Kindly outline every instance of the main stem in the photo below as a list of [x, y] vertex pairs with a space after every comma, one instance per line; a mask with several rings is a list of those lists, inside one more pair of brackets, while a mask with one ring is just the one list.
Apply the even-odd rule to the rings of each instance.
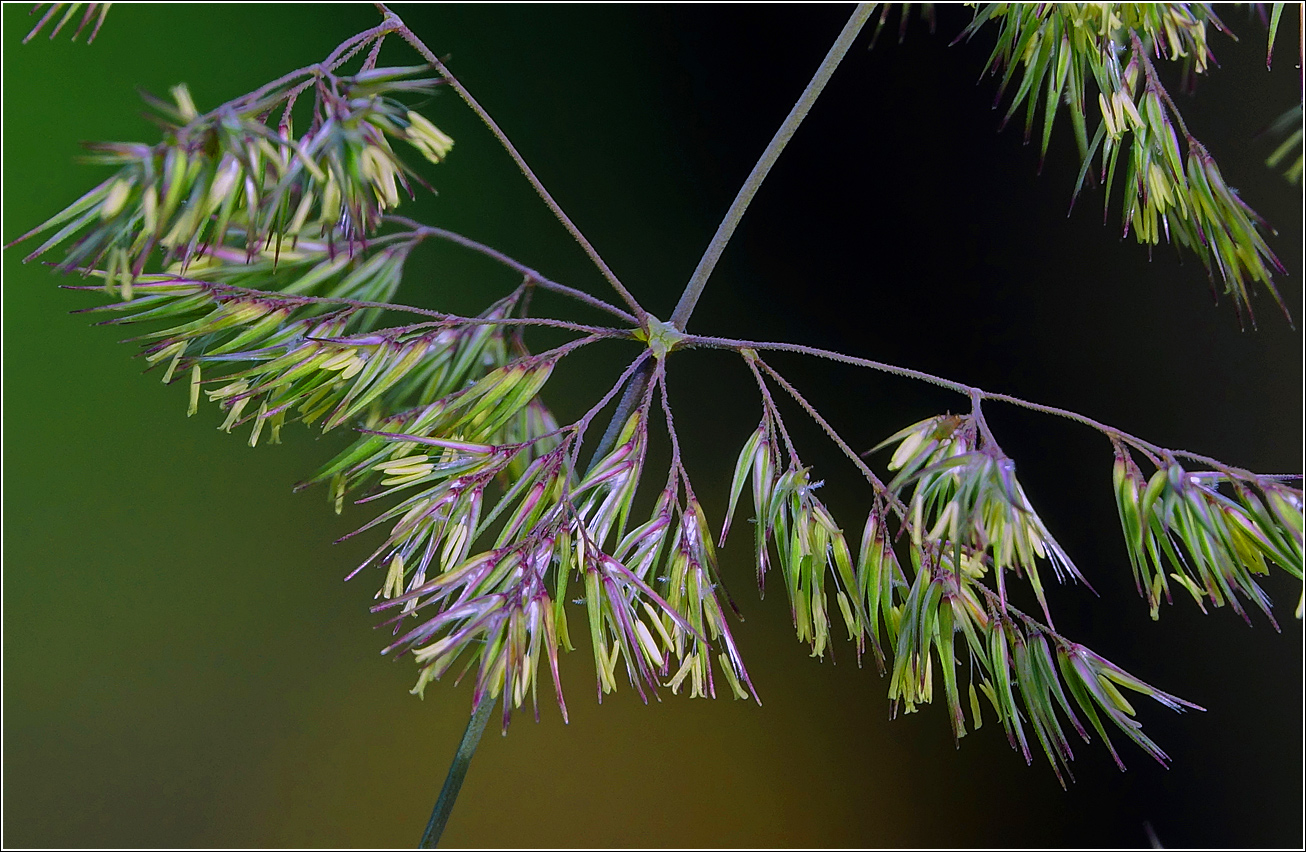
[[[873, 11], [874, 4], [860, 4], [855, 10], [811, 80], [765, 150], [740, 190], [681, 295], [670, 321], [678, 329], [684, 329], [716, 264], [761, 184]], [[421, 841], [420, 848], [436, 848], [496, 700], [487, 692], [478, 703], [465, 731]], [[497, 126], [425, 46], [400, 23], [396, 30], [432, 63], [473, 107], [492, 130], [554, 213], [573, 234], [637, 316], [642, 316], [642, 310], [553, 201]], [[607, 453], [636, 401], [642, 398], [654, 368], [650, 359], [640, 366], [632, 376], [592, 458], [591, 465]]]
[[727, 212], [684, 290], [670, 320], [671, 325], [683, 331], [714, 268], [758, 189], [850, 47], [853, 41], [874, 10], [875, 4], [863, 4], [857, 7], [807, 86], [759, 159]]
[[469, 721], [419, 844], [419, 848], [426, 849], [436, 848], [451, 812], [496, 701], [493, 695], [487, 690], [476, 707]]

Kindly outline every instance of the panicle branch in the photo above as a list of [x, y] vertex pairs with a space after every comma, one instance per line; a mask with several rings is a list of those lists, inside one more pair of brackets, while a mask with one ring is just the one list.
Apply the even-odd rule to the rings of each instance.
[[[1152, 619], [1158, 618], [1161, 598], [1171, 603], [1171, 579], [1187, 592], [1204, 612], [1206, 599], [1216, 608], [1226, 604], [1250, 623], [1237, 597], [1242, 596], [1256, 604], [1277, 631], [1270, 600], [1253, 578], [1257, 575], [1268, 575], [1271, 562], [1300, 580], [1303, 576], [1303, 492], [1267, 476], [1248, 478], [1221, 471], [1198, 473], [1187, 472], [1171, 454], [1154, 463], [1155, 472], [1145, 480], [1126, 447], [1117, 443], [1113, 477], [1116, 500], [1136, 586], [1148, 602]], [[1231, 495], [1219, 492], [1222, 485], [1230, 489]]]
[[1183, 450], [1165, 448], [1117, 428], [1070, 410], [1025, 400], [1008, 394], [993, 392], [924, 372], [829, 350], [799, 344], [742, 340], [696, 335], [684, 335], [682, 348], [708, 348], [727, 349], [743, 353], [751, 351], [781, 351], [811, 356], [918, 380], [962, 394], [971, 399], [998, 401], [1071, 420], [1100, 432], [1114, 443], [1122, 443], [1142, 453], [1150, 460], [1156, 461], [1166, 454], [1204, 464], [1235, 478], [1245, 480], [1299, 478], [1296, 474], [1284, 475], [1258, 474], [1232, 466], [1211, 457]]
[[[860, 656], [868, 643], [882, 671], [888, 663], [890, 701], [909, 712], [932, 701], [936, 670], [941, 677], [956, 737], [967, 733], [958, 669], [970, 671], [969, 702], [973, 728], [982, 725], [981, 694], [997, 715], [1015, 749], [1031, 760], [1028, 732], [1031, 728], [1059, 779], [1066, 780], [1072, 755], [1064, 724], [1087, 740], [1090, 727], [1098, 733], [1123, 769], [1103, 724], [1103, 717], [1162, 764], [1166, 754], [1142, 732], [1121, 685], [1175, 709], [1195, 706], [1149, 685], [1055, 631], [1039, 569], [1049, 564], [1057, 578], [1088, 582], [1037, 513], [983, 416], [982, 401], [994, 399], [1076, 418], [1109, 435], [1117, 451], [1116, 492], [1136, 580], [1156, 616], [1158, 596], [1170, 593], [1164, 569], [1200, 602], [1228, 603], [1242, 615], [1238, 595], [1251, 599], [1269, 616], [1269, 599], [1251, 578], [1275, 562], [1295, 577], [1302, 577], [1302, 495], [1276, 477], [1253, 474], [1212, 461], [1217, 471], [1188, 475], [1175, 460], [1178, 455], [1080, 416], [950, 382], [971, 397], [969, 414], [933, 417], [899, 431], [873, 449], [893, 447], [888, 485], [864, 471], [876, 489], [855, 559], [831, 513], [811, 493], [819, 486], [799, 461], [763, 375], [782, 386], [860, 468], [867, 467], [809, 402], [758, 356], [751, 343], [733, 342], [753, 373], [762, 396], [763, 420], [745, 443], [736, 463], [720, 540], [723, 545], [742, 494], [751, 480], [759, 588], [772, 563], [782, 568], [798, 638], [822, 657], [829, 644], [828, 585]], [[1041, 621], [1023, 614], [1009, 602], [1005, 579], [1008, 570], [1027, 578], [1043, 612]], [[1145, 488], [1127, 448], [1140, 449], [1159, 468]], [[787, 345], [774, 346], [879, 368], [885, 365]], [[727, 341], [686, 336], [685, 345], [726, 345]], [[781, 439], [788, 447], [792, 466], [780, 473]], [[968, 667], [954, 644], [963, 635]], [[895, 554], [895, 541], [907, 549], [905, 563]], [[1233, 490], [1232, 498], [1218, 492], [1220, 484]]]
[[[1103, 717], [1161, 763], [1167, 756], [1142, 731], [1120, 686], [1146, 695], [1173, 709], [1197, 707], [1147, 684], [1054, 630], [1039, 573], [1040, 563], [1050, 563], [1058, 578], [1086, 581], [1036, 513], [1014, 474], [1014, 464], [1002, 453], [976, 406], [969, 415], [930, 418], [898, 432], [879, 446], [897, 445], [888, 466], [897, 475], [874, 499], [855, 557], [829, 510], [815, 496], [809, 470], [796, 462], [781, 474], [777, 460], [778, 413], [764, 389], [763, 420], [745, 444], [733, 473], [722, 543], [745, 485], [752, 481], [759, 585], [773, 561], [784, 577], [798, 638], [822, 657], [830, 642], [829, 587], [860, 657], [868, 640], [878, 665], [890, 674], [889, 695], [894, 707], [910, 712], [933, 700], [936, 671], [941, 676], [956, 738], [967, 733], [959, 671], [971, 673], [966, 690], [973, 729], [983, 725], [982, 694], [1003, 726], [1013, 747], [1032, 760], [1027, 730], [1032, 729], [1059, 780], [1069, 778], [1070, 747], [1065, 724], [1087, 741], [1092, 727], [1124, 768], [1108, 737]], [[1009, 603], [1003, 578], [1006, 569], [1027, 577], [1043, 610], [1043, 621], [1028, 617]], [[908, 557], [904, 564], [895, 552], [894, 541], [902, 541]], [[996, 577], [996, 592], [987, 583], [991, 571]]]
[[451, 242], [491, 258], [523, 275], [532, 286], [569, 296], [599, 310], [604, 311], [633, 325], [639, 325], [634, 316], [599, 298], [574, 288], [549, 279], [532, 268], [484, 244], [446, 229], [421, 225], [413, 220], [398, 216], [386, 216], [387, 220], [411, 226], [414, 239], [432, 238]]

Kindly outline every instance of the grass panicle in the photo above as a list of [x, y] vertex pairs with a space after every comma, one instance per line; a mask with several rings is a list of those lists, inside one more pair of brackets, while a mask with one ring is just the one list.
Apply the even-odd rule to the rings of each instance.
[[[912, 713], [941, 694], [957, 741], [992, 717], [1028, 763], [1036, 741], [1061, 783], [1070, 778], [1071, 740], [1098, 737], [1123, 769], [1108, 732], [1122, 734], [1163, 765], [1168, 757], [1141, 729], [1126, 691], [1178, 710], [1197, 706], [1155, 688], [1055, 630], [1043, 576], [1088, 583], [1037, 511], [984, 417], [982, 402], [1002, 402], [1073, 420], [1106, 436], [1115, 448], [1114, 489], [1133, 579], [1155, 619], [1178, 585], [1202, 608], [1254, 604], [1273, 623], [1270, 598], [1255, 581], [1273, 566], [1303, 578], [1303, 496], [1290, 477], [1261, 475], [1149, 442], [1079, 414], [897, 366], [805, 346], [685, 334], [696, 299], [762, 178], [875, 7], [859, 6], [740, 195], [667, 324], [648, 314], [584, 239], [480, 105], [393, 12], [319, 62], [202, 114], [183, 85], [151, 103], [164, 130], [161, 142], [90, 144], [91, 158], [118, 171], [19, 240], [42, 237], [29, 260], [63, 248], [56, 270], [100, 281], [74, 287], [112, 300], [87, 310], [108, 325], [140, 326], [141, 357], [168, 382], [187, 381], [189, 415], [206, 399], [224, 411], [223, 431], [249, 426], [249, 444], [280, 441], [287, 423], [357, 431], [356, 439], [298, 487], [321, 486], [338, 514], [349, 501], [372, 515], [355, 533], [377, 534], [381, 542], [353, 572], [378, 576], [374, 609], [394, 631], [384, 653], [411, 657], [418, 667], [415, 695], [443, 677], [469, 678], [478, 720], [498, 701], [504, 726], [529, 702], [538, 720], [542, 662], [564, 719], [560, 653], [575, 649], [573, 621], [588, 635], [600, 701], [627, 680], [645, 702], [659, 691], [760, 700], [730, 625], [737, 617], [716, 553], [747, 517], [759, 594], [772, 574], [784, 586], [797, 639], [822, 660], [844, 640], [877, 662], [894, 712]], [[1058, 111], [1066, 105], [1083, 164], [1075, 195], [1093, 173], [1101, 176], [1107, 209], [1118, 186], [1123, 230], [1151, 247], [1163, 236], [1196, 254], [1249, 318], [1253, 284], [1280, 300], [1271, 277], [1282, 268], [1264, 239], [1265, 226], [1194, 137], [1156, 74], [1154, 57], [1179, 62], [1186, 77], [1209, 70], [1208, 28], [1225, 29], [1206, 4], [983, 4], [960, 38], [997, 30], [989, 68], [1002, 75], [998, 100], [1015, 87], [1004, 123], [1024, 108], [1027, 142], [1037, 129], [1045, 155]], [[395, 152], [399, 142], [433, 165], [448, 158], [454, 141], [405, 102], [449, 85], [483, 119], [630, 310], [561, 283], [473, 239], [393, 215], [424, 177]], [[729, 348], [743, 357], [760, 393], [762, 416], [737, 455], [719, 531], [686, 471], [668, 393], [668, 362], [696, 348]], [[758, 351], [796, 352], [919, 380], [968, 397], [970, 413], [933, 416], [899, 430], [874, 449], [892, 449], [880, 473]], [[522, 286], [469, 317], [398, 304], [411, 250], [425, 239], [440, 239], [488, 257], [522, 275]], [[856, 546], [820, 493], [771, 391], [779, 386], [846, 456], [869, 486], [869, 507]], [[640, 343], [640, 351], [580, 418], [561, 426], [544, 398], [556, 368], [577, 349], [615, 338]], [[613, 328], [530, 314], [534, 289], [545, 289], [622, 320]], [[396, 33], [428, 64], [376, 68], [381, 39]], [[1008, 597], [1008, 573], [1028, 581], [1040, 615], [1020, 612]], [[52, 4], [28, 39], [63, 12], [50, 35], [57, 35], [82, 4]], [[568, 335], [551, 349], [532, 352], [525, 334], [533, 326]], [[312, 93], [310, 120], [300, 134], [291, 127], [297, 98]], [[607, 433], [590, 447], [590, 426], [618, 398]], [[1270, 158], [1277, 167], [1301, 140], [1299, 105], [1295, 131]], [[666, 440], [667, 470], [650, 469], [650, 442]], [[80, 30], [103, 21], [108, 4], [87, 4]], [[341, 67], [366, 46], [372, 50], [353, 74]]]

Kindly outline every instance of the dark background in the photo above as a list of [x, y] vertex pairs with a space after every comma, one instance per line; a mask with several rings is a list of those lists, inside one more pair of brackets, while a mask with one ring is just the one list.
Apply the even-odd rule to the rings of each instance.
[[[437, 683], [422, 702], [407, 694], [415, 667], [383, 659], [369, 606], [378, 577], [340, 582], [375, 542], [329, 543], [369, 517], [360, 509], [335, 518], [320, 491], [293, 496], [289, 488], [348, 439], [288, 429], [286, 445], [253, 449], [219, 431], [216, 407], [186, 420], [184, 387], [161, 388], [119, 337], [67, 312], [99, 301], [67, 291], [17, 249], [4, 254], [4, 844], [18, 846], [399, 846], [415, 844], [468, 713], [469, 688]], [[1095, 587], [1050, 590], [1059, 629], [1147, 680], [1208, 709], [1179, 716], [1139, 698], [1139, 718], [1174, 761], [1167, 771], [1116, 736], [1129, 771], [1120, 774], [1099, 742], [1077, 748], [1076, 784], [1062, 792], [1041, 755], [1027, 768], [992, 720], [955, 749], [942, 707], [889, 721], [885, 682], [844, 643], [820, 666], [794, 641], [782, 593], [756, 599], [744, 535], [723, 550], [723, 575], [748, 619], [735, 632], [764, 704], [670, 697], [645, 707], [628, 687], [596, 706], [588, 648], [563, 658], [571, 725], [543, 702], [539, 725], [521, 713], [506, 736], [486, 735], [445, 838], [449, 846], [1142, 846], [1148, 821], [1166, 846], [1299, 846], [1302, 842], [1302, 625], [1292, 615], [1301, 587], [1280, 572], [1266, 580], [1283, 633], [1258, 616], [1250, 629], [1226, 608], [1204, 617], [1185, 599], [1152, 624], [1134, 590], [1111, 499], [1109, 442], [1075, 424], [992, 405], [990, 420], [1037, 508]], [[994, 80], [980, 78], [994, 35], [948, 48], [970, 12], [943, 8], [934, 37], [916, 20], [901, 45], [889, 31], [870, 53], [863, 34], [760, 192], [690, 324], [697, 332], [801, 342], [897, 363], [1082, 412], [1149, 439], [1266, 472], [1302, 470], [1301, 337], [1258, 291], [1259, 331], [1241, 330], [1227, 298], [1213, 305], [1201, 264], [1162, 245], [1153, 256], [1100, 221], [1101, 193], [1090, 191], [1066, 218], [1077, 162], [1067, 123], [1059, 119], [1043, 177], [1017, 126], [998, 135]], [[732, 196], [848, 16], [845, 6], [426, 6], [397, 9], [491, 112], [615, 271], [655, 314], [666, 316]], [[327, 54], [342, 39], [377, 22], [370, 6], [116, 6], [95, 45], [20, 41], [31, 22], [23, 5], [4, 6], [4, 240], [50, 216], [100, 179], [101, 168], [73, 164], [79, 139], [156, 139], [134, 91], [188, 82], [202, 111]], [[1251, 205], [1279, 229], [1271, 244], [1289, 270], [1278, 286], [1302, 322], [1302, 194], [1261, 164], [1275, 143], [1254, 136], [1300, 95], [1292, 12], [1281, 33], [1275, 71], [1264, 70], [1264, 29], [1240, 10], [1223, 11], [1241, 41], [1211, 35], [1221, 67], [1182, 105], [1189, 123]], [[408, 213], [492, 244], [556, 279], [603, 294], [604, 284], [474, 117], [449, 93], [422, 110], [458, 142], [447, 164], [427, 171], [441, 195], [409, 205]], [[696, 488], [718, 520], [733, 458], [760, 414], [755, 390], [737, 357], [685, 352], [671, 363], [672, 396]], [[963, 405], [960, 397], [868, 371], [777, 355], [772, 360], [860, 450], [915, 420]], [[417, 255], [407, 299], [456, 311], [477, 310], [515, 285], [513, 276], [443, 246]], [[832, 509], [855, 539], [869, 498], [855, 473], [793, 407], [789, 421]], [[616, 344], [568, 358], [544, 393], [561, 420], [581, 413], [631, 355]], [[386, 61], [409, 65], [413, 53], [394, 43]]]

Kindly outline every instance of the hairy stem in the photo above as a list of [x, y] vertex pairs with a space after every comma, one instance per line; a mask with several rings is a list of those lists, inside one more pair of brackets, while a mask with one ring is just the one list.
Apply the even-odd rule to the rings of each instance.
[[670, 323], [678, 329], [684, 329], [717, 262], [760, 186], [850, 47], [853, 41], [873, 12], [875, 4], [864, 4], [857, 7], [807, 86], [757, 162], [728, 210], [686, 286], [670, 318]]
[[768, 387], [757, 365], [757, 358], [751, 354], [744, 354], [744, 360], [753, 375], [763, 400], [764, 409], [778, 430], [792, 465], [796, 467], [801, 465], [794, 443], [789, 435], [786, 427]]
[[[645, 366], [651, 356], [649, 351], [645, 350], [633, 361], [626, 368], [611, 389], [576, 423], [579, 439], [592, 420], [611, 400], [626, 383], [631, 376]], [[623, 398], [610, 423], [623, 423], [629, 417], [630, 407]], [[590, 470], [601, 456], [596, 454], [589, 465]], [[617, 417], [623, 407], [625, 408], [625, 416]]]
[[374, 69], [378, 60], [380, 51], [385, 39], [384, 34], [377, 38], [364, 61], [362, 67], [361, 71], [368, 71]]
[[920, 371], [810, 346], [778, 342], [762, 342], [738, 340], [727, 338], [687, 335], [682, 342], [682, 346], [688, 348], [714, 348], [741, 351], [747, 349], [762, 351], [784, 351], [807, 355], [872, 369], [926, 382], [967, 395], [972, 391], [970, 386]]
[[[694, 497], [688, 474], [682, 463], [680, 445], [667, 395], [666, 382], [665, 362], [659, 362], [659, 367], [652, 380], [652, 386], [658, 390], [666, 427], [671, 447], [670, 471], [669, 476], [674, 478], [678, 475], [686, 490], [686, 497], [692, 501]], [[650, 393], [646, 398], [645, 405], [651, 400], [651, 388]]]
[[1130, 29], [1130, 38], [1133, 54], [1138, 58], [1144, 73], [1146, 90], [1156, 92], [1169, 108], [1187, 141], [1191, 144], [1197, 143], [1188, 129], [1177, 106], [1172, 99], [1168, 92], [1160, 82], [1159, 76], [1144, 47], [1136, 31]]
[[982, 438], [987, 445], [997, 448], [998, 444], [982, 412], [982, 401], [984, 397], [983, 392], [976, 389], [971, 392], [972, 412], [971, 416]]
[[822, 415], [786, 380], [760, 358], [753, 354], [752, 360], [791, 396], [818, 425], [825, 431], [828, 436], [853, 463], [867, 480], [878, 494], [891, 500], [897, 502], [886, 486], [834, 429]]
[[741, 352], [745, 350], [782, 351], [822, 358], [926, 382], [962, 394], [972, 400], [976, 398], [1003, 402], [1030, 410], [1065, 418], [1089, 427], [1107, 436], [1158, 456], [1167, 454], [1204, 464], [1236, 478], [1250, 480], [1281, 477], [1277, 475], [1260, 475], [1244, 469], [1231, 466], [1212, 457], [1192, 452], [1165, 448], [1117, 428], [1070, 410], [1029, 401], [1008, 394], [996, 393], [920, 371], [823, 349], [797, 344], [748, 341], [692, 335], [686, 335], [681, 346], [688, 348], [697, 347], [727, 349]]

